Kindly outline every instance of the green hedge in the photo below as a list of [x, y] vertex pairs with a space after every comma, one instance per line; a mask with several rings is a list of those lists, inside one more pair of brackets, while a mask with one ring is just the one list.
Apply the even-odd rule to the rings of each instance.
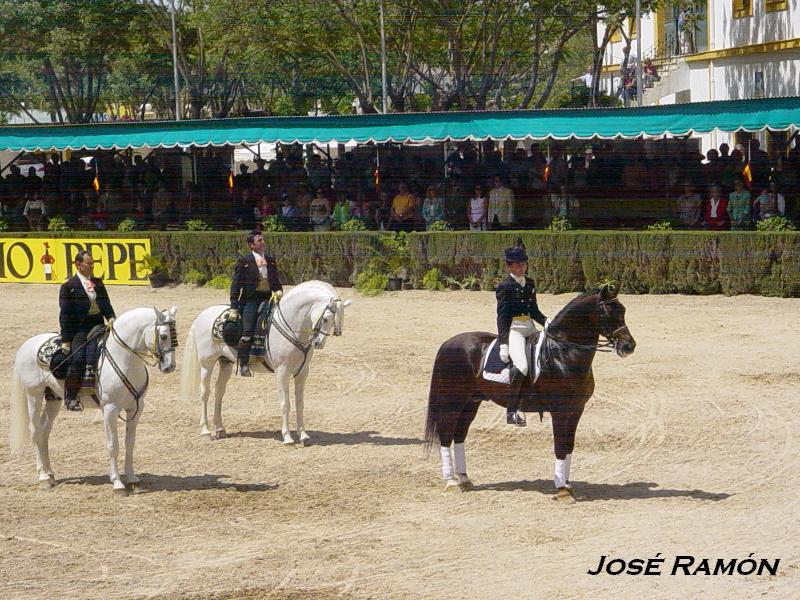
[[[585, 290], [606, 279], [616, 280], [625, 293], [750, 294], [791, 297], [800, 297], [800, 232], [673, 232], [572, 231], [568, 232], [522, 231], [518, 232], [442, 232], [416, 233], [408, 235], [408, 246], [412, 259], [408, 276], [420, 284], [425, 273], [435, 266], [444, 275], [460, 279], [472, 274], [482, 280], [484, 289], [490, 289], [505, 272], [503, 250], [522, 238], [530, 257], [530, 269], [541, 291], [559, 293]], [[379, 232], [331, 232], [327, 233], [265, 233], [268, 251], [276, 257], [282, 279], [290, 284], [314, 278], [321, 279], [338, 286], [350, 286], [382, 246]], [[236, 257], [247, 251], [243, 232], [129, 232], [128, 233], [82, 232], [46, 233], [47, 237], [83, 237], [87, 238], [150, 237], [153, 254], [166, 262], [170, 277], [179, 282], [188, 271], [198, 271], [210, 278], [222, 274], [230, 274]], [[41, 233], [0, 233], [0, 237], [41, 237]]]

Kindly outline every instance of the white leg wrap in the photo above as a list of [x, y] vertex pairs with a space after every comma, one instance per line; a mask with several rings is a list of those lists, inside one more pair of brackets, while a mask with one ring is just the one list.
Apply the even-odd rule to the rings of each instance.
[[554, 483], [556, 488], [561, 488], [566, 486], [567, 479], [568, 473], [568, 465], [567, 460], [556, 459], [555, 464], [554, 479]]
[[454, 443], [453, 450], [455, 466], [455, 472], [458, 474], [467, 474], [466, 464], [464, 443]]
[[566, 455], [565, 460], [565, 483], [566, 487], [572, 487], [570, 481], [570, 473], [572, 457], [572, 453]]
[[453, 466], [452, 461], [450, 447], [440, 446], [440, 452], [442, 463], [442, 473], [445, 480], [449, 480], [454, 478]]

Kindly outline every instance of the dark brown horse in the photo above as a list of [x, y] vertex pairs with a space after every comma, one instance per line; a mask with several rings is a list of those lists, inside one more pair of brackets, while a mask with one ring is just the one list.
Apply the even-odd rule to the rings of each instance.
[[[430, 448], [438, 439], [442, 461], [442, 470], [448, 488], [469, 489], [472, 485], [467, 477], [464, 444], [469, 429], [483, 400], [490, 400], [504, 407], [513, 401], [525, 412], [551, 412], [556, 460], [554, 479], [559, 499], [571, 501], [575, 498], [568, 480], [576, 430], [584, 408], [594, 390], [592, 363], [596, 350], [612, 347], [621, 358], [633, 353], [636, 344], [625, 323], [625, 309], [608, 285], [598, 290], [580, 295], [561, 310], [541, 335], [546, 336], [541, 349], [544, 362], [539, 378], [534, 385], [532, 373], [510, 385], [490, 381], [482, 378], [481, 367], [483, 354], [496, 336], [486, 332], [471, 332], [459, 334], [446, 341], [438, 351], [433, 370], [426, 423], [425, 439]], [[599, 343], [601, 334], [608, 342]]]

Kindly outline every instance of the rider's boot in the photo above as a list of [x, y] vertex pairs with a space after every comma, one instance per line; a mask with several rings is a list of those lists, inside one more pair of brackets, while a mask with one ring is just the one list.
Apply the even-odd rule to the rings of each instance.
[[240, 340], [238, 347], [238, 364], [240, 377], [252, 377], [253, 375], [249, 363], [249, 356], [252, 343], [251, 339], [243, 339]]
[[81, 390], [84, 391], [90, 392], [94, 391], [96, 376], [95, 369], [93, 365], [86, 365], [85, 372], [81, 382]]

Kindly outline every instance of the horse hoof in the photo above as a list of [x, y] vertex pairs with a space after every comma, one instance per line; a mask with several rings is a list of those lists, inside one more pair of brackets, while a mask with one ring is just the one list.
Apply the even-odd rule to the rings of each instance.
[[137, 481], [133, 482], [129, 482], [127, 485], [127, 489], [132, 493], [136, 493], [140, 490], [141, 486], [141, 485], [140, 481]]
[[210, 433], [203, 433], [202, 432], [201, 437], [204, 441], [208, 441], [209, 442], [214, 440], [212, 439], [214, 439]]
[[563, 504], [568, 505], [576, 503], [575, 495], [574, 494], [574, 490], [571, 488], [561, 487], [563, 488], [559, 488], [556, 494], [553, 499]]
[[227, 435], [225, 430], [223, 429], [216, 431], [216, 432], [214, 436], [214, 439], [219, 440], [224, 439]]
[[127, 488], [123, 487], [124, 488], [115, 488], [114, 487], [113, 492], [116, 497], [128, 497], [129, 493], [129, 491]]
[[475, 489], [475, 487], [472, 481], [467, 478], [459, 480], [459, 485], [463, 491], [471, 491]]
[[448, 479], [446, 482], [445, 489], [444, 491], [458, 494], [463, 492], [464, 490], [460, 482], [454, 479]]
[[295, 447], [295, 441], [292, 439], [284, 439], [283, 441], [283, 445], [285, 448], [294, 447]]
[[38, 486], [40, 490], [49, 491], [55, 486], [55, 482], [54, 478], [49, 478], [45, 480], [38, 480]]

